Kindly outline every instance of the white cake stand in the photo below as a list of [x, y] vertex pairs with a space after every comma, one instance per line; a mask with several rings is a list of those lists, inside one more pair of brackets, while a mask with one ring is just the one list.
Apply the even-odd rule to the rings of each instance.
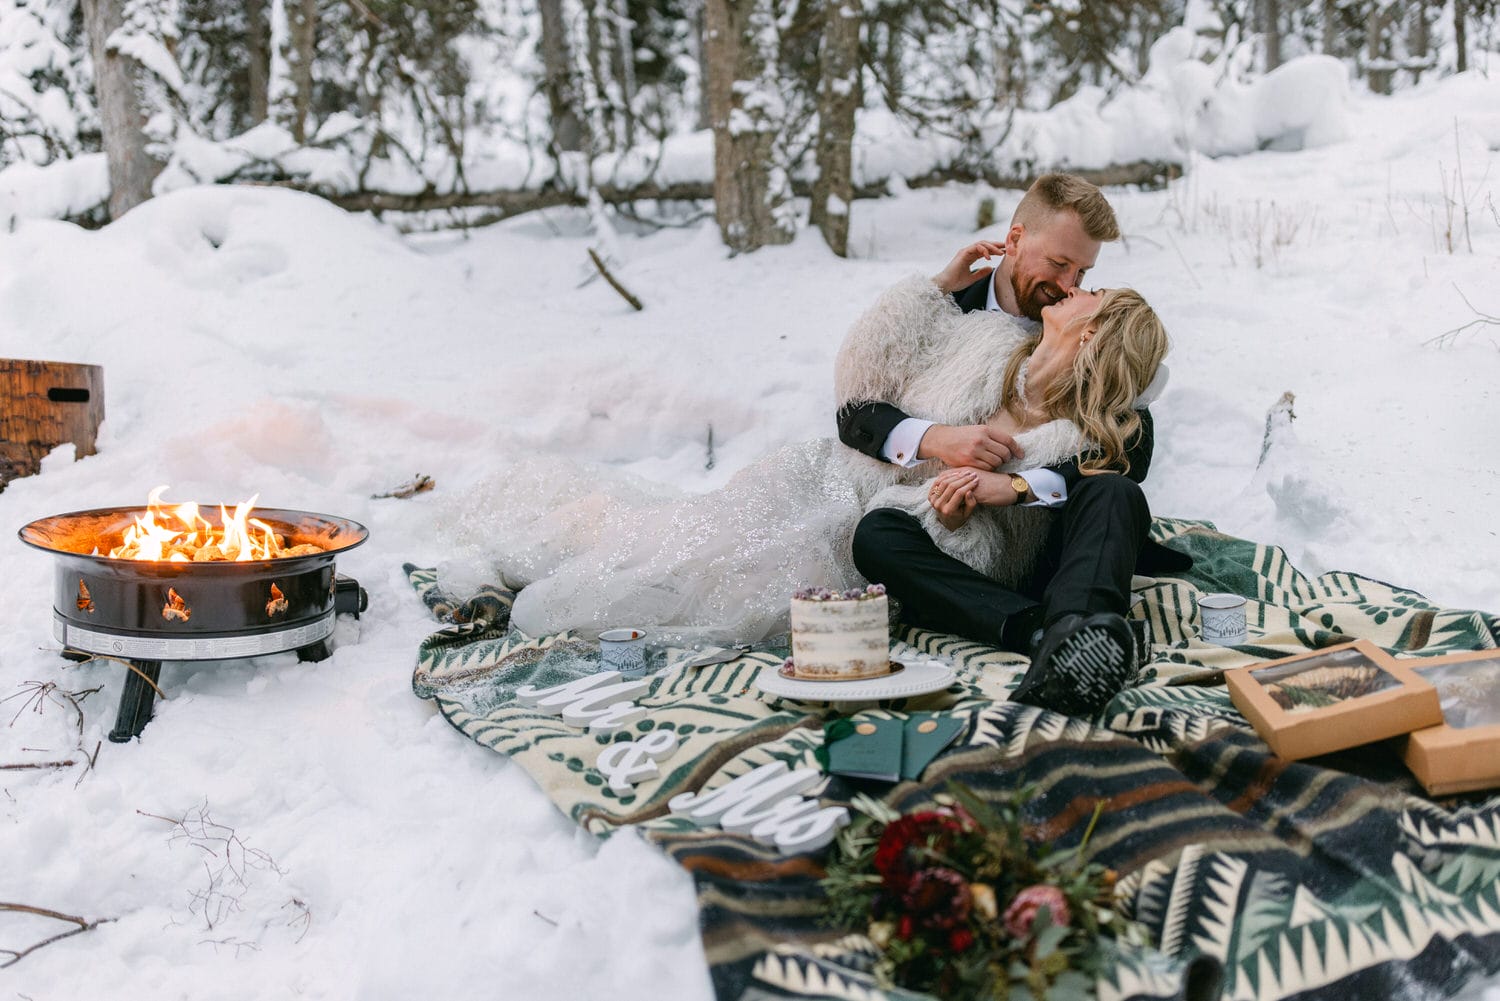
[[943, 690], [954, 681], [955, 671], [937, 660], [913, 660], [900, 662], [904, 668], [895, 674], [857, 681], [812, 681], [783, 677], [775, 667], [763, 667], [754, 682], [761, 691], [774, 696], [802, 701], [843, 702], [870, 702], [910, 697]]

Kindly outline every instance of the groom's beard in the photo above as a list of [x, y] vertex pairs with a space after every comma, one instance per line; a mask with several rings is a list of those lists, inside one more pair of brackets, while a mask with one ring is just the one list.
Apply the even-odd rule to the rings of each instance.
[[1055, 303], [1063, 298], [1061, 290], [1046, 282], [1037, 282], [1028, 289], [1024, 288], [1019, 274], [1013, 272], [1010, 279], [1015, 300], [1023, 316], [1035, 321], [1040, 321], [1042, 311], [1045, 307]]

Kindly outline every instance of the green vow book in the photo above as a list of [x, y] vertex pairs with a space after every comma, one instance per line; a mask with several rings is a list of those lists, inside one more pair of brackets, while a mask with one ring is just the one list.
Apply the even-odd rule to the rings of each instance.
[[828, 759], [828, 772], [854, 778], [872, 779], [894, 782], [901, 776], [904, 718], [878, 719], [865, 718], [852, 722], [852, 732], [827, 745]]
[[905, 722], [900, 777], [909, 780], [920, 778], [926, 767], [964, 731], [968, 722], [968, 716], [955, 716], [934, 712], [913, 712]]

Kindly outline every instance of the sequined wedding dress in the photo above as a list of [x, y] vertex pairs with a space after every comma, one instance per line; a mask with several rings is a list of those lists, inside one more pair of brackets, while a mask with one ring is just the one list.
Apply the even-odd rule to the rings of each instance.
[[[699, 644], [755, 641], [786, 630], [789, 598], [807, 585], [840, 590], [863, 582], [850, 558], [852, 534], [861, 514], [873, 506], [899, 506], [923, 520], [943, 548], [987, 570], [1024, 569], [1045, 536], [1046, 512], [1040, 509], [986, 509], [956, 534], [941, 528], [926, 501], [926, 481], [943, 468], [935, 461], [904, 468], [873, 460], [829, 438], [784, 446], [749, 465], [718, 490], [694, 496], [604, 470], [541, 458], [523, 461], [477, 491], [484, 505], [465, 500], [444, 519], [458, 540], [479, 548], [511, 584], [523, 586], [513, 610], [512, 623], [533, 637], [572, 628], [591, 634], [610, 627], [645, 626], [664, 642]], [[1004, 314], [962, 313], [926, 279], [913, 277], [888, 290], [852, 328], [835, 364], [839, 400], [884, 399], [915, 415], [952, 425], [981, 423], [997, 409], [1005, 360], [1031, 330]], [[1016, 436], [1027, 453], [1026, 468], [1053, 463], [1078, 452], [1083, 440], [1071, 423], [1055, 422]]]

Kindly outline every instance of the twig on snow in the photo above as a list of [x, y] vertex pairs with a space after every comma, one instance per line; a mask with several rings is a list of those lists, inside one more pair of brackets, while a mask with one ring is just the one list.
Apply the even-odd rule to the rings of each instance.
[[0, 902], [0, 912], [10, 912], [31, 914], [64, 922], [75, 924], [75, 928], [52, 936], [21, 950], [0, 948], [0, 955], [10, 955], [10, 959], [0, 963], [0, 970], [12, 966], [28, 955], [46, 946], [78, 934], [93, 930], [102, 924], [112, 922], [115, 918], [105, 918], [89, 921], [83, 918], [48, 909], [25, 904]]
[[1486, 326], [1500, 326], [1500, 316], [1485, 313], [1473, 306], [1455, 282], [1454, 287], [1459, 296], [1474, 314], [1476, 318], [1429, 339], [1423, 342], [1424, 346], [1447, 347], [1453, 345], [1459, 336], [1471, 329]]
[[637, 312], [644, 309], [642, 302], [619, 282], [606, 267], [603, 261], [593, 248], [588, 248], [588, 254], [591, 260], [601, 275]]
[[27, 763], [0, 764], [0, 770], [62, 769], [77, 764], [73, 759], [68, 760]]

